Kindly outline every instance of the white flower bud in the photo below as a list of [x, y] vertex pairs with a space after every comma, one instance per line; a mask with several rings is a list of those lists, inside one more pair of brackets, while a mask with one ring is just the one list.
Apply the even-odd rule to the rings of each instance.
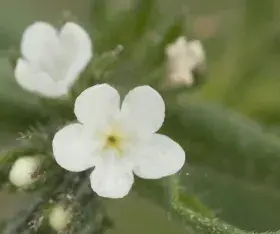
[[68, 224], [70, 223], [72, 216], [72, 212], [70, 208], [65, 208], [63, 205], [59, 204], [57, 205], [55, 205], [49, 215], [49, 223], [50, 225], [55, 231], [60, 232], [66, 229]]
[[167, 62], [169, 71], [168, 78], [168, 82], [174, 85], [179, 84], [177, 85], [183, 84], [187, 86], [193, 85], [194, 81], [193, 74], [192, 76], [192, 71], [197, 68], [204, 63], [205, 58], [205, 54], [202, 46], [199, 40], [194, 40], [188, 42], [185, 37], [179, 37], [175, 42], [167, 46], [166, 49]]
[[9, 175], [9, 179], [11, 183], [17, 187], [19, 187], [23, 188], [28, 186], [35, 182], [37, 178], [36, 174], [39, 168], [40, 164], [40, 160], [38, 157], [30, 156], [26, 156], [20, 158], [16, 160], [11, 169]]

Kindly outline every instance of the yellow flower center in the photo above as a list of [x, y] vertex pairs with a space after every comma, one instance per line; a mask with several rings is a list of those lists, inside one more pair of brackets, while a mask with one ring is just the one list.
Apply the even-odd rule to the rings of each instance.
[[121, 136], [115, 133], [111, 133], [106, 136], [106, 138], [104, 148], [106, 150], [110, 149], [110, 150], [112, 149], [116, 151], [119, 156], [123, 155], [122, 154], [122, 144], [123, 140]]
[[119, 137], [118, 137], [115, 135], [109, 135], [107, 138], [106, 147], [110, 147], [114, 148], [118, 147], [119, 141], [120, 141]]

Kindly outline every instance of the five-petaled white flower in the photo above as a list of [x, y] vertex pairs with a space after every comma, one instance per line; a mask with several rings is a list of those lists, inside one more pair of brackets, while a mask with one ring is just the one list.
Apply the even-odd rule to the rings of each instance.
[[66, 95], [78, 77], [81, 71], [86, 67], [92, 56], [92, 47], [90, 38], [86, 31], [77, 24], [70, 22], [66, 23], [59, 31], [49, 24], [44, 22], [36, 22], [27, 28], [23, 34], [21, 44], [21, 51], [23, 58], [18, 59], [15, 70], [15, 77], [17, 82], [20, 86], [28, 91], [33, 92], [45, 97], [52, 98], [57, 98]]
[[82, 92], [76, 100], [74, 110], [76, 116], [79, 123], [73, 123], [63, 128], [56, 133], [53, 140], [53, 150], [54, 158], [60, 166], [70, 171], [82, 171], [92, 167], [95, 167], [90, 176], [91, 186], [94, 191], [100, 196], [114, 198], [121, 198], [128, 194], [134, 181], [134, 174], [142, 178], [149, 179], [158, 179], [175, 173], [180, 170], [185, 161], [185, 152], [178, 144], [166, 136], [156, 133], [162, 125], [165, 117], [165, 104], [160, 94], [149, 86], [140, 86], [135, 88], [128, 93], [124, 99], [120, 108], [120, 97], [118, 91], [107, 84], [99, 84], [91, 87]]
[[205, 59], [205, 53], [202, 45], [199, 40], [187, 41], [184, 36], [177, 38], [175, 42], [167, 46], [166, 49], [167, 60], [169, 71], [168, 77], [169, 83], [176, 85], [182, 84], [188, 86], [193, 85], [194, 79], [192, 74], [193, 70], [203, 64]]

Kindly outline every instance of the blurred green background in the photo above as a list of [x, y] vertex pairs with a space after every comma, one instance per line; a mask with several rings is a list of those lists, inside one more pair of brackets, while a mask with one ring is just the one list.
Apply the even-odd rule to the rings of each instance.
[[[255, 158], [271, 158], [275, 156], [275, 162], [280, 161], [280, 137], [280, 65], [280, 0], [270, 0], [158, 0], [149, 17], [141, 17], [149, 21], [141, 21], [134, 33], [131, 29], [131, 17], [140, 13], [133, 8], [137, 1], [129, 0], [108, 0], [104, 11], [101, 11], [102, 0], [50, 0], [46, 1], [24, 0], [0, 0], [0, 144], [2, 148], [13, 145], [18, 133], [22, 131], [36, 119], [37, 111], [40, 107], [35, 96], [27, 93], [17, 86], [13, 78], [13, 72], [9, 62], [12, 49], [18, 49], [22, 32], [29, 25], [35, 21], [47, 21], [57, 25], [70, 12], [74, 15], [77, 21], [90, 32], [93, 39], [95, 52], [101, 53], [120, 44], [132, 52], [128, 52], [127, 57], [120, 62], [119, 67], [113, 76], [118, 78], [119, 84], [135, 85], [141, 83], [151, 83], [148, 79], [160, 64], [155, 57], [147, 52], [151, 43], [172, 24], [178, 22], [183, 27], [182, 32], [188, 38], [201, 40], [205, 48], [207, 59], [203, 82], [191, 89], [186, 88], [176, 95], [176, 111], [188, 112], [183, 119], [185, 129], [181, 128], [176, 120], [171, 118], [166, 127], [170, 133], [170, 128], [177, 132], [173, 134], [178, 139], [178, 130], [186, 148], [190, 165], [181, 174], [184, 188], [196, 195], [222, 219], [242, 229], [262, 231], [280, 229], [280, 207], [279, 174], [272, 172], [280, 167], [271, 168], [267, 174], [265, 165], [255, 163]], [[107, 202], [109, 213], [116, 221], [116, 228], [109, 233], [132, 233], [190, 233], [179, 223], [169, 220], [169, 214], [160, 207], [149, 202], [135, 193], [121, 200], [111, 200]], [[23, 200], [28, 202], [29, 197], [20, 197], [4, 194], [0, 195], [0, 208], [1, 218], [12, 214]], [[118, 19], [119, 15], [124, 15], [118, 28], [110, 27], [110, 23]], [[143, 30], [145, 37], [137, 38], [138, 29]], [[137, 78], [138, 70], [146, 79]]]

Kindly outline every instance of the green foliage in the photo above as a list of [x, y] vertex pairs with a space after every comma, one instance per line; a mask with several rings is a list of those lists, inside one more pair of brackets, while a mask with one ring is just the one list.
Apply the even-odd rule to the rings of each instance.
[[177, 129], [172, 131], [175, 139], [184, 144], [190, 155], [189, 157], [190, 163], [209, 166], [215, 170], [229, 174], [235, 177], [250, 180], [256, 183], [267, 183], [269, 179], [270, 184], [278, 188], [279, 186], [279, 161], [280, 142], [278, 137], [265, 131], [262, 127], [244, 117], [215, 105], [211, 105], [211, 103], [201, 103], [197, 104], [188, 102], [185, 108], [170, 106], [164, 131], [171, 132], [170, 128]]
[[[16, 144], [1, 153], [0, 164], [0, 180], [2, 189], [20, 192], [8, 183], [9, 170], [17, 158], [28, 155], [42, 155], [44, 162], [40, 171], [42, 178], [31, 188], [36, 190], [36, 198], [32, 204], [13, 218], [1, 224], [0, 229], [3, 234], [25, 233], [53, 233], [48, 223], [48, 214], [53, 204], [62, 203], [71, 206], [76, 212], [67, 233], [104, 233], [115, 222], [109, 218], [104, 205], [105, 201], [93, 193], [89, 185], [88, 172], [79, 174], [69, 173], [57, 166], [52, 157], [51, 141], [55, 132], [62, 126], [74, 120], [73, 109], [74, 100], [83, 89], [94, 84], [106, 82], [118, 86], [122, 93], [134, 85], [148, 84], [161, 91], [167, 106], [167, 113], [165, 125], [161, 131], [178, 141], [187, 151], [187, 164], [178, 175], [156, 181], [136, 180], [134, 190], [141, 196], [162, 207], [172, 219], [177, 220], [194, 233], [211, 234], [275, 234], [279, 233], [279, 209], [271, 210], [275, 207], [280, 208], [279, 197], [280, 179], [280, 136], [269, 130], [275, 125], [279, 125], [280, 113], [278, 69], [279, 54], [276, 12], [277, 0], [262, 1], [256, 0], [236, 1], [220, 11], [230, 10], [234, 16], [230, 25], [220, 14], [219, 9], [215, 9], [215, 13], [219, 16], [215, 23], [222, 28], [209, 38], [200, 35], [195, 23], [199, 16], [207, 15], [207, 7], [201, 10], [202, 1], [175, 1], [171, 4], [167, 1], [130, 1], [130, 7], [119, 12], [110, 13], [112, 1], [108, 0], [91, 1], [90, 18], [87, 24], [94, 40], [95, 56], [67, 98], [60, 100], [40, 99], [34, 95], [24, 93], [13, 82], [12, 69], [4, 69], [9, 58], [13, 69], [19, 51], [3, 53], [0, 65], [1, 71], [0, 103], [1, 107], [0, 118], [0, 128], [12, 133], [21, 132]], [[181, 35], [201, 37], [206, 47], [208, 71], [196, 79], [197, 86], [188, 89], [184, 87], [163, 89], [162, 85], [165, 77], [165, 47]], [[1, 29], [0, 38], [0, 49], [7, 49], [15, 42], [9, 38], [14, 34]], [[222, 1], [216, 0], [208, 8], [223, 6]], [[245, 220], [241, 216], [245, 213], [250, 217]], [[195, 10], [204, 12], [196, 15]], [[263, 232], [267, 230], [274, 230], [274, 232]]]

